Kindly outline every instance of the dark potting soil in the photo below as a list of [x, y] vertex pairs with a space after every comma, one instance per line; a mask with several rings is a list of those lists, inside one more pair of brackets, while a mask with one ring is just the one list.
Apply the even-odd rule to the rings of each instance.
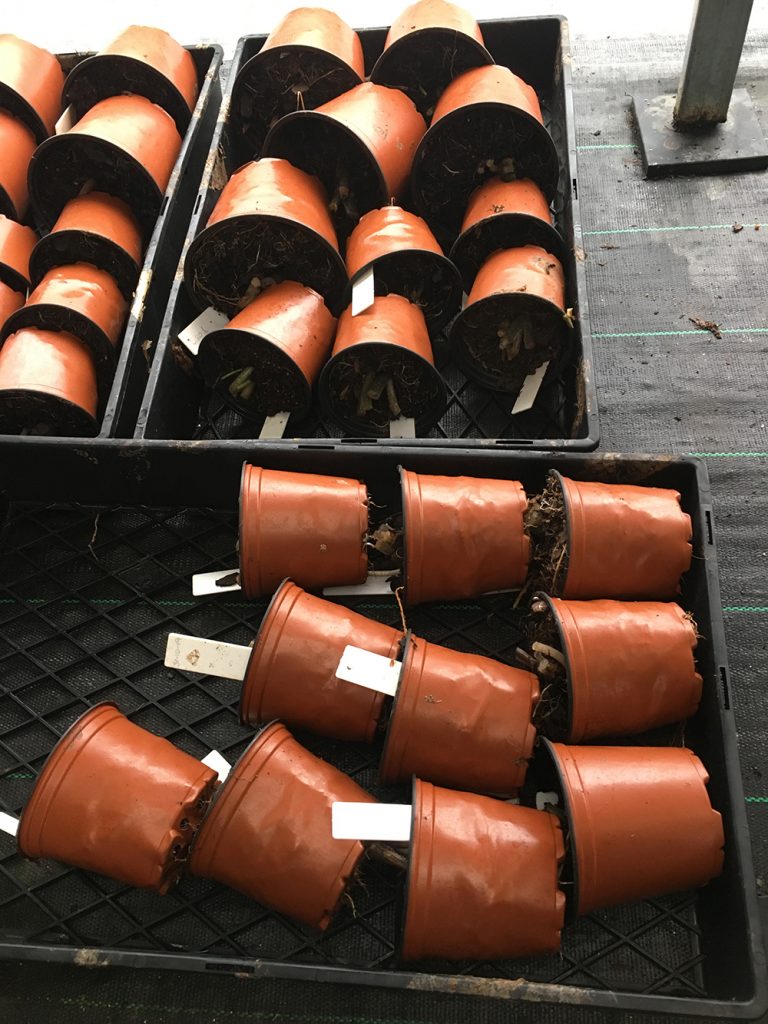
[[413, 184], [417, 207], [426, 217], [441, 239], [453, 241], [458, 233], [468, 197], [486, 178], [502, 175], [509, 180], [516, 178], [532, 178], [550, 198], [554, 194], [558, 179], [557, 158], [553, 143], [547, 137], [546, 130], [530, 117], [521, 114], [511, 107], [475, 105], [448, 115], [433, 127], [423, 141], [421, 153], [414, 166]]
[[370, 569], [374, 571], [390, 571], [394, 574], [402, 569], [403, 559], [403, 532], [402, 513], [389, 517], [383, 522], [371, 528], [366, 540]]
[[552, 596], [559, 596], [566, 578], [568, 568], [567, 527], [563, 492], [557, 477], [550, 473], [542, 493], [529, 499], [524, 519], [525, 528], [531, 537], [533, 551], [526, 590], [531, 593], [541, 591]]
[[351, 350], [336, 357], [329, 369], [328, 398], [331, 407], [347, 422], [360, 424], [377, 433], [387, 436], [390, 422], [402, 416], [418, 420], [423, 413], [438, 397], [439, 388], [434, 374], [425, 362], [411, 353], [389, 345], [381, 346], [371, 345], [364, 351]]
[[185, 277], [187, 284], [201, 305], [214, 307], [232, 317], [262, 290], [255, 282], [278, 283], [284, 280], [293, 280], [312, 288], [325, 297], [331, 310], [338, 314], [337, 304], [346, 282], [346, 275], [339, 256], [326, 241], [304, 226], [280, 218], [253, 216], [226, 220], [205, 230], [192, 245], [186, 258]]
[[209, 335], [201, 345], [198, 357], [198, 363], [208, 386], [217, 388], [227, 401], [235, 405], [244, 415], [254, 417], [271, 416], [281, 412], [292, 412], [303, 408], [308, 402], [308, 385], [302, 373], [287, 354], [268, 341], [245, 332], [227, 330]]
[[543, 734], [554, 740], [564, 740], [567, 736], [569, 721], [567, 674], [559, 629], [550, 605], [541, 599], [534, 599], [531, 605], [531, 613], [526, 622], [526, 634], [528, 645], [529, 669], [535, 672], [540, 681], [540, 699], [534, 712], [533, 721]]
[[469, 292], [477, 272], [490, 255], [500, 250], [528, 245], [539, 246], [562, 262], [565, 256], [565, 244], [555, 228], [532, 216], [500, 213], [480, 221], [467, 231], [450, 255], [464, 275], [465, 290]]
[[376, 263], [374, 274], [375, 295], [397, 294], [404, 297], [413, 304], [419, 307], [427, 320], [430, 331], [436, 331], [457, 313], [460, 307], [462, 291], [460, 278], [448, 260], [429, 252], [412, 250], [392, 253], [380, 258]]
[[81, 262], [90, 264], [111, 274], [127, 301], [131, 300], [139, 275], [139, 267], [128, 253], [121, 249], [110, 239], [85, 231], [65, 230], [47, 235], [44, 241], [30, 261], [30, 271], [37, 281], [54, 267]]
[[459, 361], [476, 368], [477, 379], [496, 390], [518, 394], [526, 378], [545, 362], [558, 354], [563, 345], [567, 328], [563, 316], [555, 307], [543, 302], [534, 303], [522, 293], [504, 293], [477, 302], [466, 308], [453, 328], [453, 338]]
[[54, 437], [92, 437], [97, 433], [98, 425], [86, 411], [63, 399], [45, 393], [19, 389], [15, 390], [0, 390], [0, 434]]
[[235, 85], [231, 108], [235, 137], [235, 145], [244, 162], [259, 156], [268, 131], [282, 116], [297, 110], [313, 110], [358, 84], [360, 80], [354, 71], [331, 54], [308, 47], [281, 48], [260, 53], [244, 66]]

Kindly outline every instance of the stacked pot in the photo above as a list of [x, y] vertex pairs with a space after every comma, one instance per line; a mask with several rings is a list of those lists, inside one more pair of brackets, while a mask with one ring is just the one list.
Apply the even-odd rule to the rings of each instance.
[[0, 101], [23, 116], [36, 137], [24, 159], [24, 194], [18, 193], [11, 215], [25, 216], [27, 181], [34, 220], [44, 235], [27, 254], [28, 297], [5, 317], [0, 336], [0, 431], [85, 436], [96, 434], [113, 378], [129, 304], [137, 286], [141, 263], [198, 94], [197, 70], [190, 53], [159, 29], [131, 26], [98, 53], [77, 63], [66, 79], [57, 58], [10, 36], [0, 37]]

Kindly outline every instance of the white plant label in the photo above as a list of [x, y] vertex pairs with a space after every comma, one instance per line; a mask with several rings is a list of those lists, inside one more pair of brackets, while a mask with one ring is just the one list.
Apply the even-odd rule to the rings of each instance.
[[328, 597], [339, 596], [368, 596], [391, 595], [392, 591], [389, 581], [393, 576], [398, 576], [397, 572], [393, 571], [392, 573], [384, 576], [369, 575], [364, 583], [323, 587], [323, 595]]
[[209, 754], [202, 759], [202, 763], [213, 770], [216, 771], [222, 783], [226, 780], [231, 770], [231, 765], [221, 753], [215, 750], [211, 750]]
[[19, 819], [5, 812], [0, 812], [0, 831], [4, 832], [14, 837], [17, 835], [19, 826]]
[[547, 810], [548, 807], [557, 807], [559, 804], [559, 798], [557, 793], [552, 791], [546, 792], [536, 792], [536, 809], [540, 811]]
[[259, 439], [279, 439], [283, 437], [291, 412], [280, 412], [274, 415], [266, 417], [259, 435]]
[[397, 419], [390, 421], [389, 428], [389, 433], [391, 438], [416, 438], [415, 419], [401, 416]]
[[412, 805], [353, 802], [333, 802], [332, 807], [332, 837], [336, 839], [391, 842], [409, 842], [411, 835]]
[[212, 307], [208, 307], [185, 328], [178, 335], [179, 340], [193, 356], [197, 356], [201, 342], [206, 335], [225, 326], [230, 322], [228, 317]]
[[[192, 590], [193, 596], [205, 596], [242, 590], [239, 581], [239, 569], [230, 569], [192, 575]], [[220, 581], [227, 581], [231, 579], [235, 581], [220, 585]]]
[[527, 376], [519, 393], [516, 401], [512, 409], [511, 415], [516, 415], [522, 413], [531, 409], [535, 401], [549, 365], [549, 360], [540, 366], [531, 374]]
[[216, 676], [232, 680], [240, 681], [244, 679], [252, 651], [251, 647], [174, 633], [168, 635], [164, 665], [178, 670]]
[[352, 286], [352, 316], [356, 316], [368, 309], [373, 303], [375, 298], [374, 285], [374, 274], [373, 267], [370, 267], [356, 279]]
[[70, 104], [63, 112], [54, 127], [54, 135], [60, 135], [66, 133], [73, 127], [76, 122], [75, 111], [74, 105]]
[[401, 662], [349, 645], [345, 648], [336, 671], [336, 678], [391, 696], [396, 693], [402, 666]]

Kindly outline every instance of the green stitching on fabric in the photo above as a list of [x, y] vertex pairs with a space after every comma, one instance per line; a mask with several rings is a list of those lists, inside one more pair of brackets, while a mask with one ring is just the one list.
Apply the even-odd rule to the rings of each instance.
[[722, 610], [725, 612], [740, 612], [763, 613], [768, 612], [768, 606], [724, 606]]
[[[592, 338], [631, 338], [654, 337], [666, 337], [700, 335], [704, 333], [700, 328], [695, 330], [667, 331], [610, 332], [596, 332], [592, 333]], [[721, 334], [768, 334], [768, 328], [750, 327], [731, 329], [721, 328]]]
[[[717, 230], [732, 230], [733, 224], [707, 224], [703, 225], [661, 226], [618, 228], [582, 231], [584, 236], [595, 236], [621, 234], [627, 234], [684, 231]], [[759, 223], [760, 228], [768, 226], [763, 223]], [[751, 226], [745, 225], [745, 229]]]
[[768, 804], [768, 796], [760, 796], [756, 797], [749, 796], [745, 797], [745, 802], [756, 803], [764, 803]]
[[589, 144], [576, 146], [577, 151], [596, 150], [631, 149], [635, 149], [638, 147], [633, 143], [627, 143], [625, 144]]
[[702, 458], [730, 458], [753, 457], [768, 457], [768, 452], [754, 451], [748, 451], [744, 452], [694, 452], [688, 453], [688, 456]]

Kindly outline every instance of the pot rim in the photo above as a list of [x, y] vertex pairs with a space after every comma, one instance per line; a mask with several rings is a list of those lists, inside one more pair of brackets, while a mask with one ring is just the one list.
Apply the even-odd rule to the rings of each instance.
[[[421, 787], [428, 786], [434, 791], [435, 784], [418, 778], [416, 774], [412, 774], [410, 779], [411, 797], [411, 836], [408, 846], [407, 866], [403, 883], [403, 895], [397, 906], [397, 916], [396, 921], [397, 941], [395, 947], [395, 955], [397, 963], [404, 963], [405, 928], [408, 917], [408, 909], [415, 845], [414, 838], [416, 830], [417, 814], [417, 792]], [[434, 830], [434, 818], [430, 816], [431, 829]]]
[[533, 594], [533, 600], [540, 599], [546, 603], [557, 629], [562, 653], [565, 661], [565, 686], [567, 697], [567, 731], [564, 739], [557, 739], [556, 742], [577, 743], [579, 739], [573, 739], [573, 690], [571, 652], [561, 618], [553, 604], [553, 597], [542, 591], [538, 591]]
[[[449, 257], [426, 249], [410, 248], [384, 253], [363, 264], [349, 281], [345, 297], [345, 307], [351, 303], [352, 287], [359, 278], [371, 268], [386, 262], [411, 262], [413, 256], [430, 259], [440, 274], [440, 282], [429, 281], [430, 292], [435, 290], [448, 279], [452, 279], [453, 291], [457, 298], [456, 306], [460, 305], [461, 296], [463, 288], [460, 273], [457, 267]], [[451, 311], [437, 315], [428, 313], [430, 302], [425, 307], [419, 306], [424, 316], [431, 337], [438, 334], [440, 330], [455, 314]], [[392, 294], [391, 290], [385, 294]]]
[[259, 52], [253, 55], [238, 71], [233, 89], [233, 101], [239, 90], [244, 88], [247, 70], [260, 72], [259, 64], [266, 63], [269, 57], [279, 58], [280, 54], [286, 52], [297, 53], [301, 56], [308, 54], [320, 54], [336, 62], [340, 70], [348, 71], [356, 80], [354, 84], [347, 87], [346, 91], [363, 82], [355, 69], [336, 54], [323, 48], [302, 43], [285, 43], [277, 46], [272, 46], [266, 49], [262, 48]]
[[[515, 211], [509, 211], [490, 215], [476, 222], [457, 237], [448, 254], [461, 273], [465, 290], [468, 295], [476, 276], [483, 264], [497, 251], [533, 245], [541, 247], [564, 265], [567, 252], [566, 244], [558, 229], [533, 215]], [[478, 261], [471, 261], [466, 250], [473, 241], [482, 246], [482, 253]], [[491, 235], [490, 239], [483, 240], [484, 235]]]
[[42, 118], [29, 101], [5, 82], [0, 81], [0, 106], [12, 116], [21, 122], [31, 131], [38, 145], [42, 144], [49, 136], [48, 130]]
[[86, 410], [60, 395], [50, 390], [42, 390], [32, 387], [0, 389], [0, 421], [5, 415], [9, 405], [13, 408], [20, 406], [23, 410], [29, 399], [29, 394], [34, 394], [38, 403], [42, 406], [41, 417], [57, 424], [58, 433], [49, 436], [74, 437], [95, 437], [99, 429], [100, 420], [91, 416]]
[[257, 651], [264, 640], [265, 630], [272, 624], [271, 619], [276, 605], [281, 603], [289, 586], [298, 586], [290, 577], [286, 577], [281, 582], [270, 599], [253, 640], [240, 695], [238, 710], [240, 724], [244, 726], [252, 725], [245, 716], [244, 711], [249, 702], [246, 698], [246, 690], [250, 696], [252, 687], [248, 686], [248, 681]]
[[447, 403], [447, 387], [442, 376], [435, 366], [419, 354], [403, 347], [389, 342], [362, 341], [332, 356], [324, 365], [318, 380], [318, 393], [320, 404], [326, 414], [330, 417], [352, 436], [377, 437], [388, 437], [352, 419], [338, 413], [329, 398], [329, 380], [332, 369], [341, 357], [348, 357], [350, 353], [380, 349], [390, 351], [394, 348], [401, 349], [420, 363], [433, 379], [437, 387], [437, 394], [433, 402], [415, 421], [417, 435], [423, 435], [436, 424], [445, 410]]
[[386, 731], [378, 766], [378, 773], [380, 781], [385, 784], [389, 784], [391, 780], [390, 769], [394, 766], [389, 762], [395, 756], [392, 752], [392, 726], [396, 719], [397, 712], [401, 697], [406, 689], [405, 684], [410, 672], [417, 647], [416, 641], [423, 643], [428, 642], [421, 638], [417, 638], [409, 628], [403, 635], [401, 643], [401, 669], [398, 677], [397, 688], [389, 709], [389, 717], [387, 722]]
[[0, 213], [10, 219], [20, 222], [19, 214], [13, 201], [7, 190], [3, 186], [0, 182]]
[[388, 73], [388, 66], [399, 54], [399, 50], [407, 50], [407, 44], [424, 36], [445, 37], [449, 41], [465, 47], [467, 55], [477, 56], [478, 63], [464, 68], [462, 72], [477, 67], [495, 64], [494, 58], [485, 46], [468, 34], [445, 26], [433, 25], [415, 29], [401, 36], [384, 49], [376, 61], [369, 77], [370, 82], [390, 87], [399, 88], [397, 85], [393, 86], [377, 77]]
[[[12, 290], [21, 293], [25, 299], [30, 286], [30, 280], [26, 279], [21, 272], [12, 267], [8, 264], [0, 261], [0, 283], [5, 285]], [[30, 259], [30, 278], [31, 276], [31, 257]]]
[[[338, 250], [331, 245], [321, 234], [302, 222], [281, 215], [268, 213], [237, 214], [205, 227], [190, 243], [184, 258], [184, 280], [188, 291], [199, 308], [204, 309], [211, 304], [202, 297], [195, 288], [193, 282], [193, 269], [196, 254], [217, 230], [223, 227], [233, 229], [242, 224], [256, 223], [283, 224], [298, 228], [312, 236], [325, 252], [329, 260], [331, 272], [328, 283], [321, 285], [317, 280], [311, 283], [297, 282], [314, 290], [321, 295], [335, 317], [341, 311], [349, 284], [345, 263]], [[284, 280], [297, 280], [297, 276], [289, 274]]]
[[117, 53], [96, 53], [80, 61], [69, 73], [64, 84], [62, 95], [62, 105], [64, 109], [73, 103], [79, 120], [96, 103], [119, 94], [106, 89], [98, 89], [91, 83], [96, 95], [92, 103], [84, 103], [72, 98], [72, 89], [77, 87], [83, 78], [88, 79], [91, 71], [95, 68], [97, 81], [99, 66], [112, 64], [125, 67], [126, 78], [130, 77], [132, 94], [141, 95], [166, 111], [175, 122], [179, 135], [183, 140], [192, 116], [192, 111], [175, 83], [151, 64], [136, 57]]
[[[131, 255], [114, 240], [103, 235], [84, 229], [72, 228], [46, 234], [36, 244], [30, 257], [30, 278], [33, 289], [44, 276], [56, 267], [84, 261], [78, 254], [82, 253], [83, 242], [86, 237], [90, 248], [89, 262], [98, 268], [111, 274], [125, 299], [130, 302], [139, 278], [140, 268]], [[67, 255], [60, 257], [55, 255], [55, 245], [62, 242], [67, 248]]]

